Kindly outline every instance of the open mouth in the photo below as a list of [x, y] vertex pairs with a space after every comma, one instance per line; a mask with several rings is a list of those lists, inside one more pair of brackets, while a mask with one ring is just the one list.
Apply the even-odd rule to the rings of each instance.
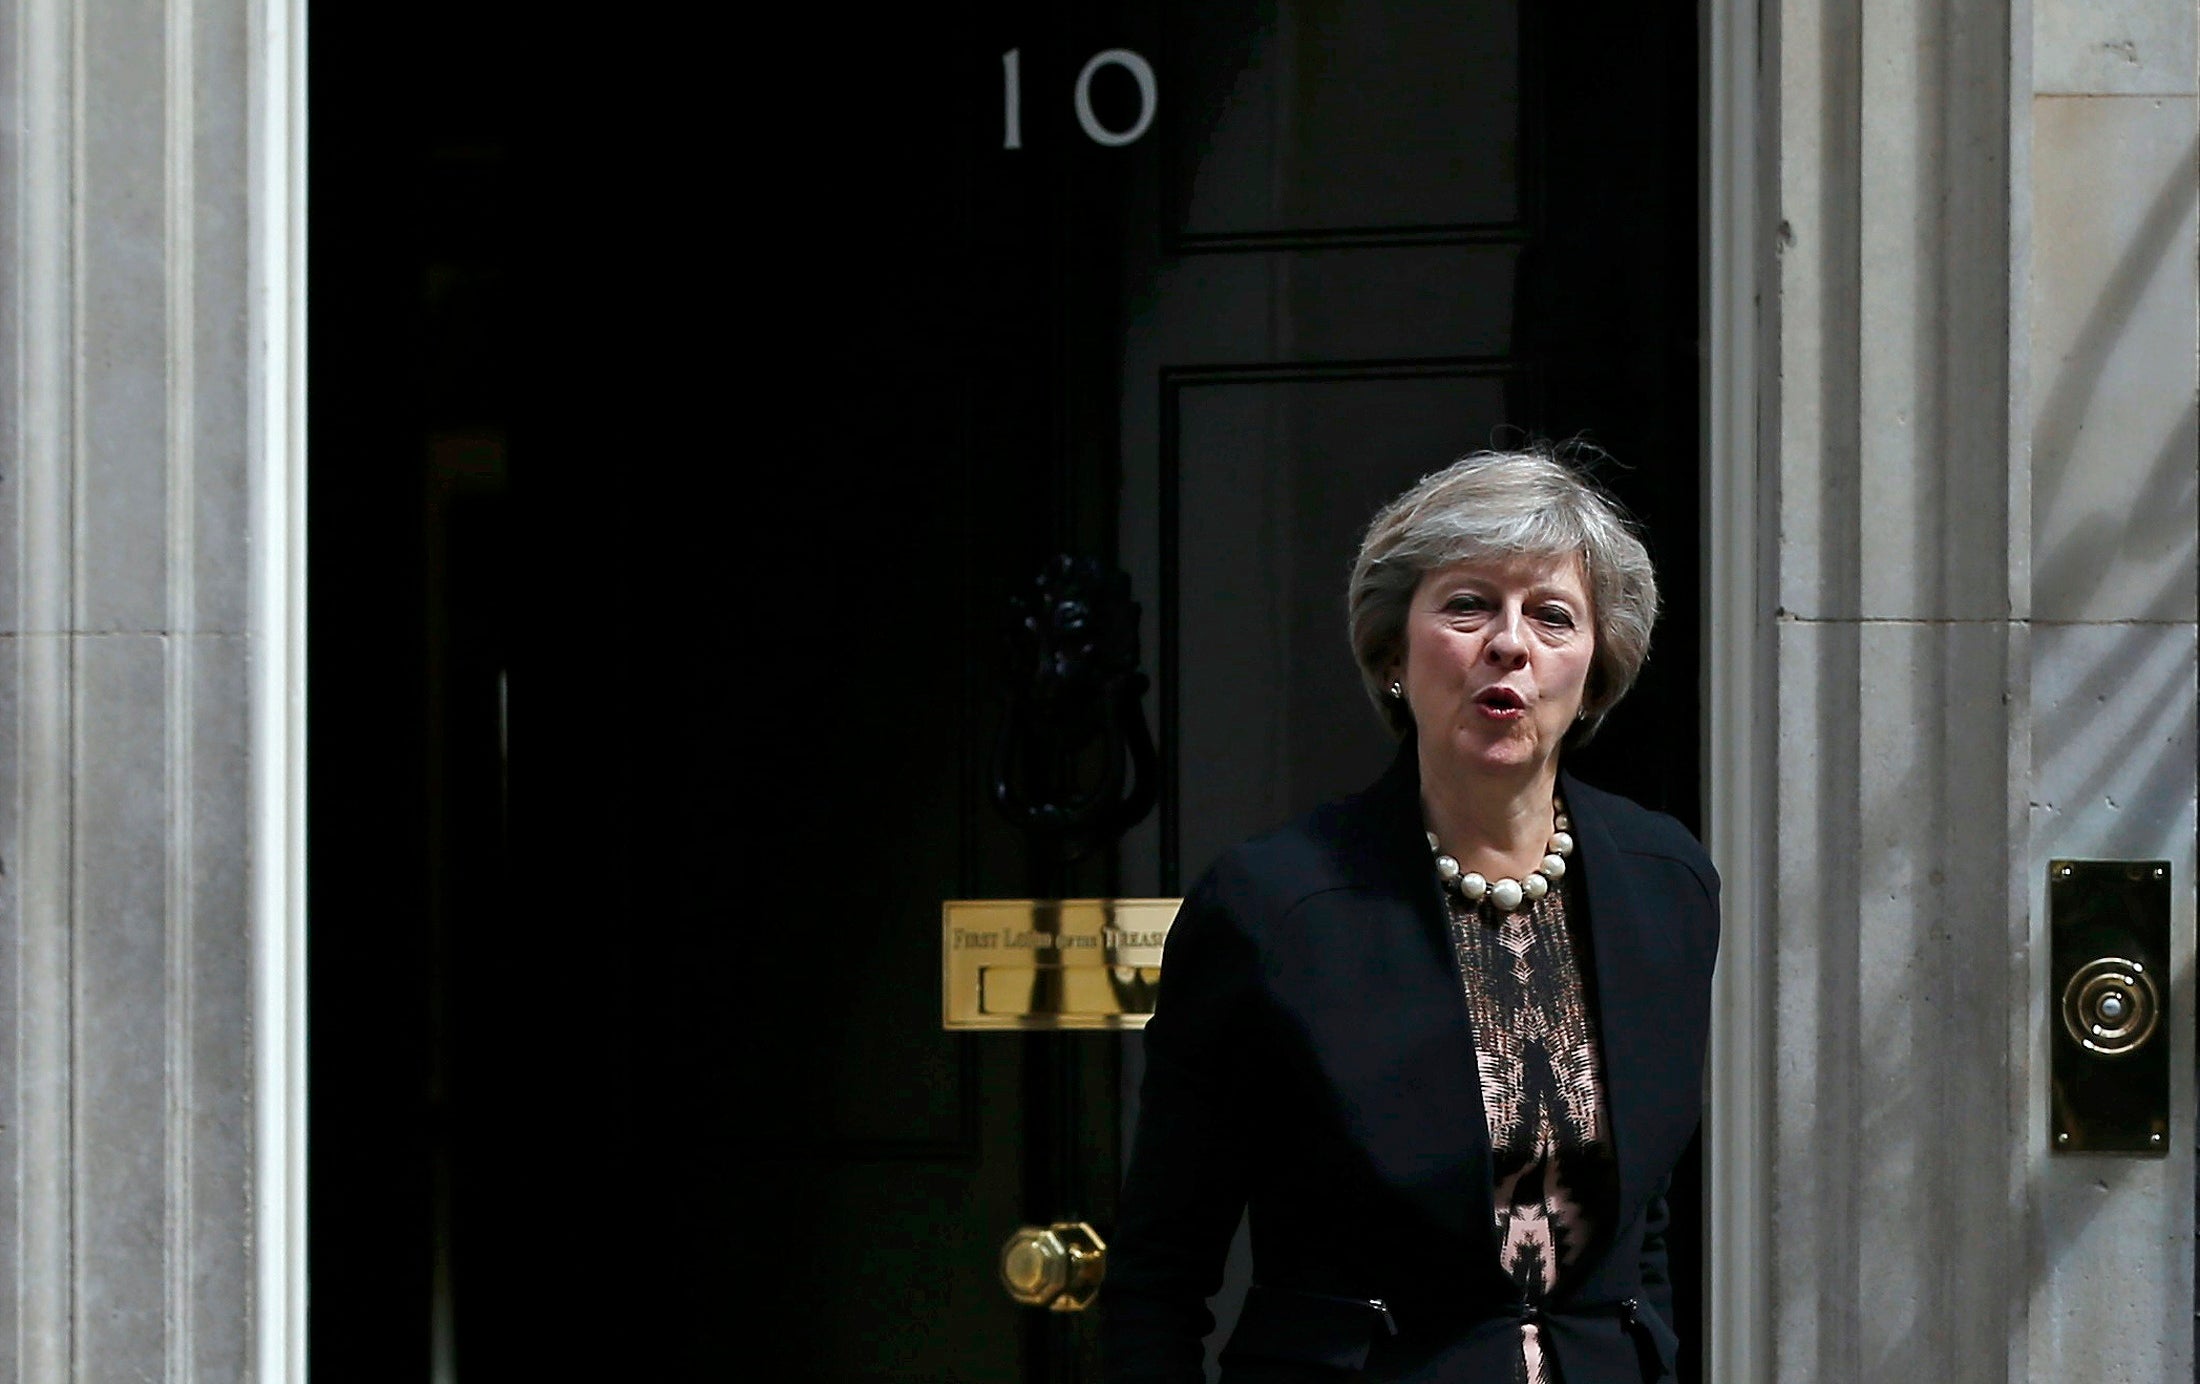
[[1487, 714], [1508, 719], [1524, 713], [1526, 709], [1525, 699], [1517, 692], [1507, 687], [1498, 686], [1485, 689], [1474, 697], [1474, 704]]

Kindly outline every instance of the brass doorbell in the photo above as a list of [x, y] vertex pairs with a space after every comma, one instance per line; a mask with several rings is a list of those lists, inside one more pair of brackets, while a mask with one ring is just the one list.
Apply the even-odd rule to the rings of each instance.
[[2055, 1152], [2166, 1156], [2169, 1142], [2168, 979], [2171, 868], [2166, 861], [2055, 860], [2049, 864], [2051, 1023], [2051, 1147]]

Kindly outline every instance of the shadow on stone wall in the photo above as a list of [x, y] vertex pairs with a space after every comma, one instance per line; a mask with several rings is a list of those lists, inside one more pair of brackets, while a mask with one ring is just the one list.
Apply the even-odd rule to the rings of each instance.
[[2200, 450], [2200, 418], [2190, 401], [2159, 446], [2141, 484], [2126, 493], [2084, 494], [2102, 482], [2074, 465], [2082, 433], [2098, 407], [2105, 375], [2151, 284], [2175, 256], [2190, 246], [2179, 234], [2200, 192], [2190, 172], [2200, 159], [2200, 138], [2195, 139], [2153, 200], [2062, 361], [2035, 363], [2035, 379], [2053, 369], [2053, 379], [2041, 396], [2033, 433], [2034, 514], [2066, 509], [2082, 515], [2049, 553], [2035, 546], [2033, 591], [2057, 593], [2060, 609], [2084, 610], [2119, 566], [2111, 559], [2120, 552], [2135, 551], [2158, 557], [2165, 579], [2142, 608], [2117, 611], [2126, 619], [2190, 619], [2196, 536], [2192, 524], [2200, 481], [2194, 458]]

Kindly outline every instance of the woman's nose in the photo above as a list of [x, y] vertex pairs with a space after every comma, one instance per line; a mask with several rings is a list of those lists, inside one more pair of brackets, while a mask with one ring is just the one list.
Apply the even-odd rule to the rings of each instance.
[[1485, 655], [1494, 661], [1516, 664], [1526, 657], [1527, 649], [1524, 612], [1516, 610], [1506, 610], [1490, 625], [1485, 648]]

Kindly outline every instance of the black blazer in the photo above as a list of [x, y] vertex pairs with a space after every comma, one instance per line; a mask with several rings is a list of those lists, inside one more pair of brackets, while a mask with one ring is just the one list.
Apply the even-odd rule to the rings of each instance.
[[1147, 1049], [1140, 1115], [1100, 1303], [1109, 1380], [1195, 1384], [1230, 1239], [1249, 1207], [1255, 1286], [1223, 1357], [1225, 1381], [1335, 1378], [1359, 1370], [1371, 1379], [1506, 1384], [1518, 1362], [1518, 1323], [1533, 1310], [1567, 1384], [1637, 1384], [1671, 1374], [1676, 1343], [1663, 1240], [1666, 1181], [1699, 1122], [1718, 916], [1718, 877], [1702, 848], [1678, 822], [1562, 775], [1561, 793], [1572, 821], [1592, 954], [1590, 967], [1618, 1176], [1618, 1209], [1571, 1274], [1572, 1289], [1532, 1310], [1497, 1266], [1490, 1145], [1462, 984], [1424, 834], [1413, 741], [1375, 787], [1226, 853], [1192, 889], [1170, 933]]

